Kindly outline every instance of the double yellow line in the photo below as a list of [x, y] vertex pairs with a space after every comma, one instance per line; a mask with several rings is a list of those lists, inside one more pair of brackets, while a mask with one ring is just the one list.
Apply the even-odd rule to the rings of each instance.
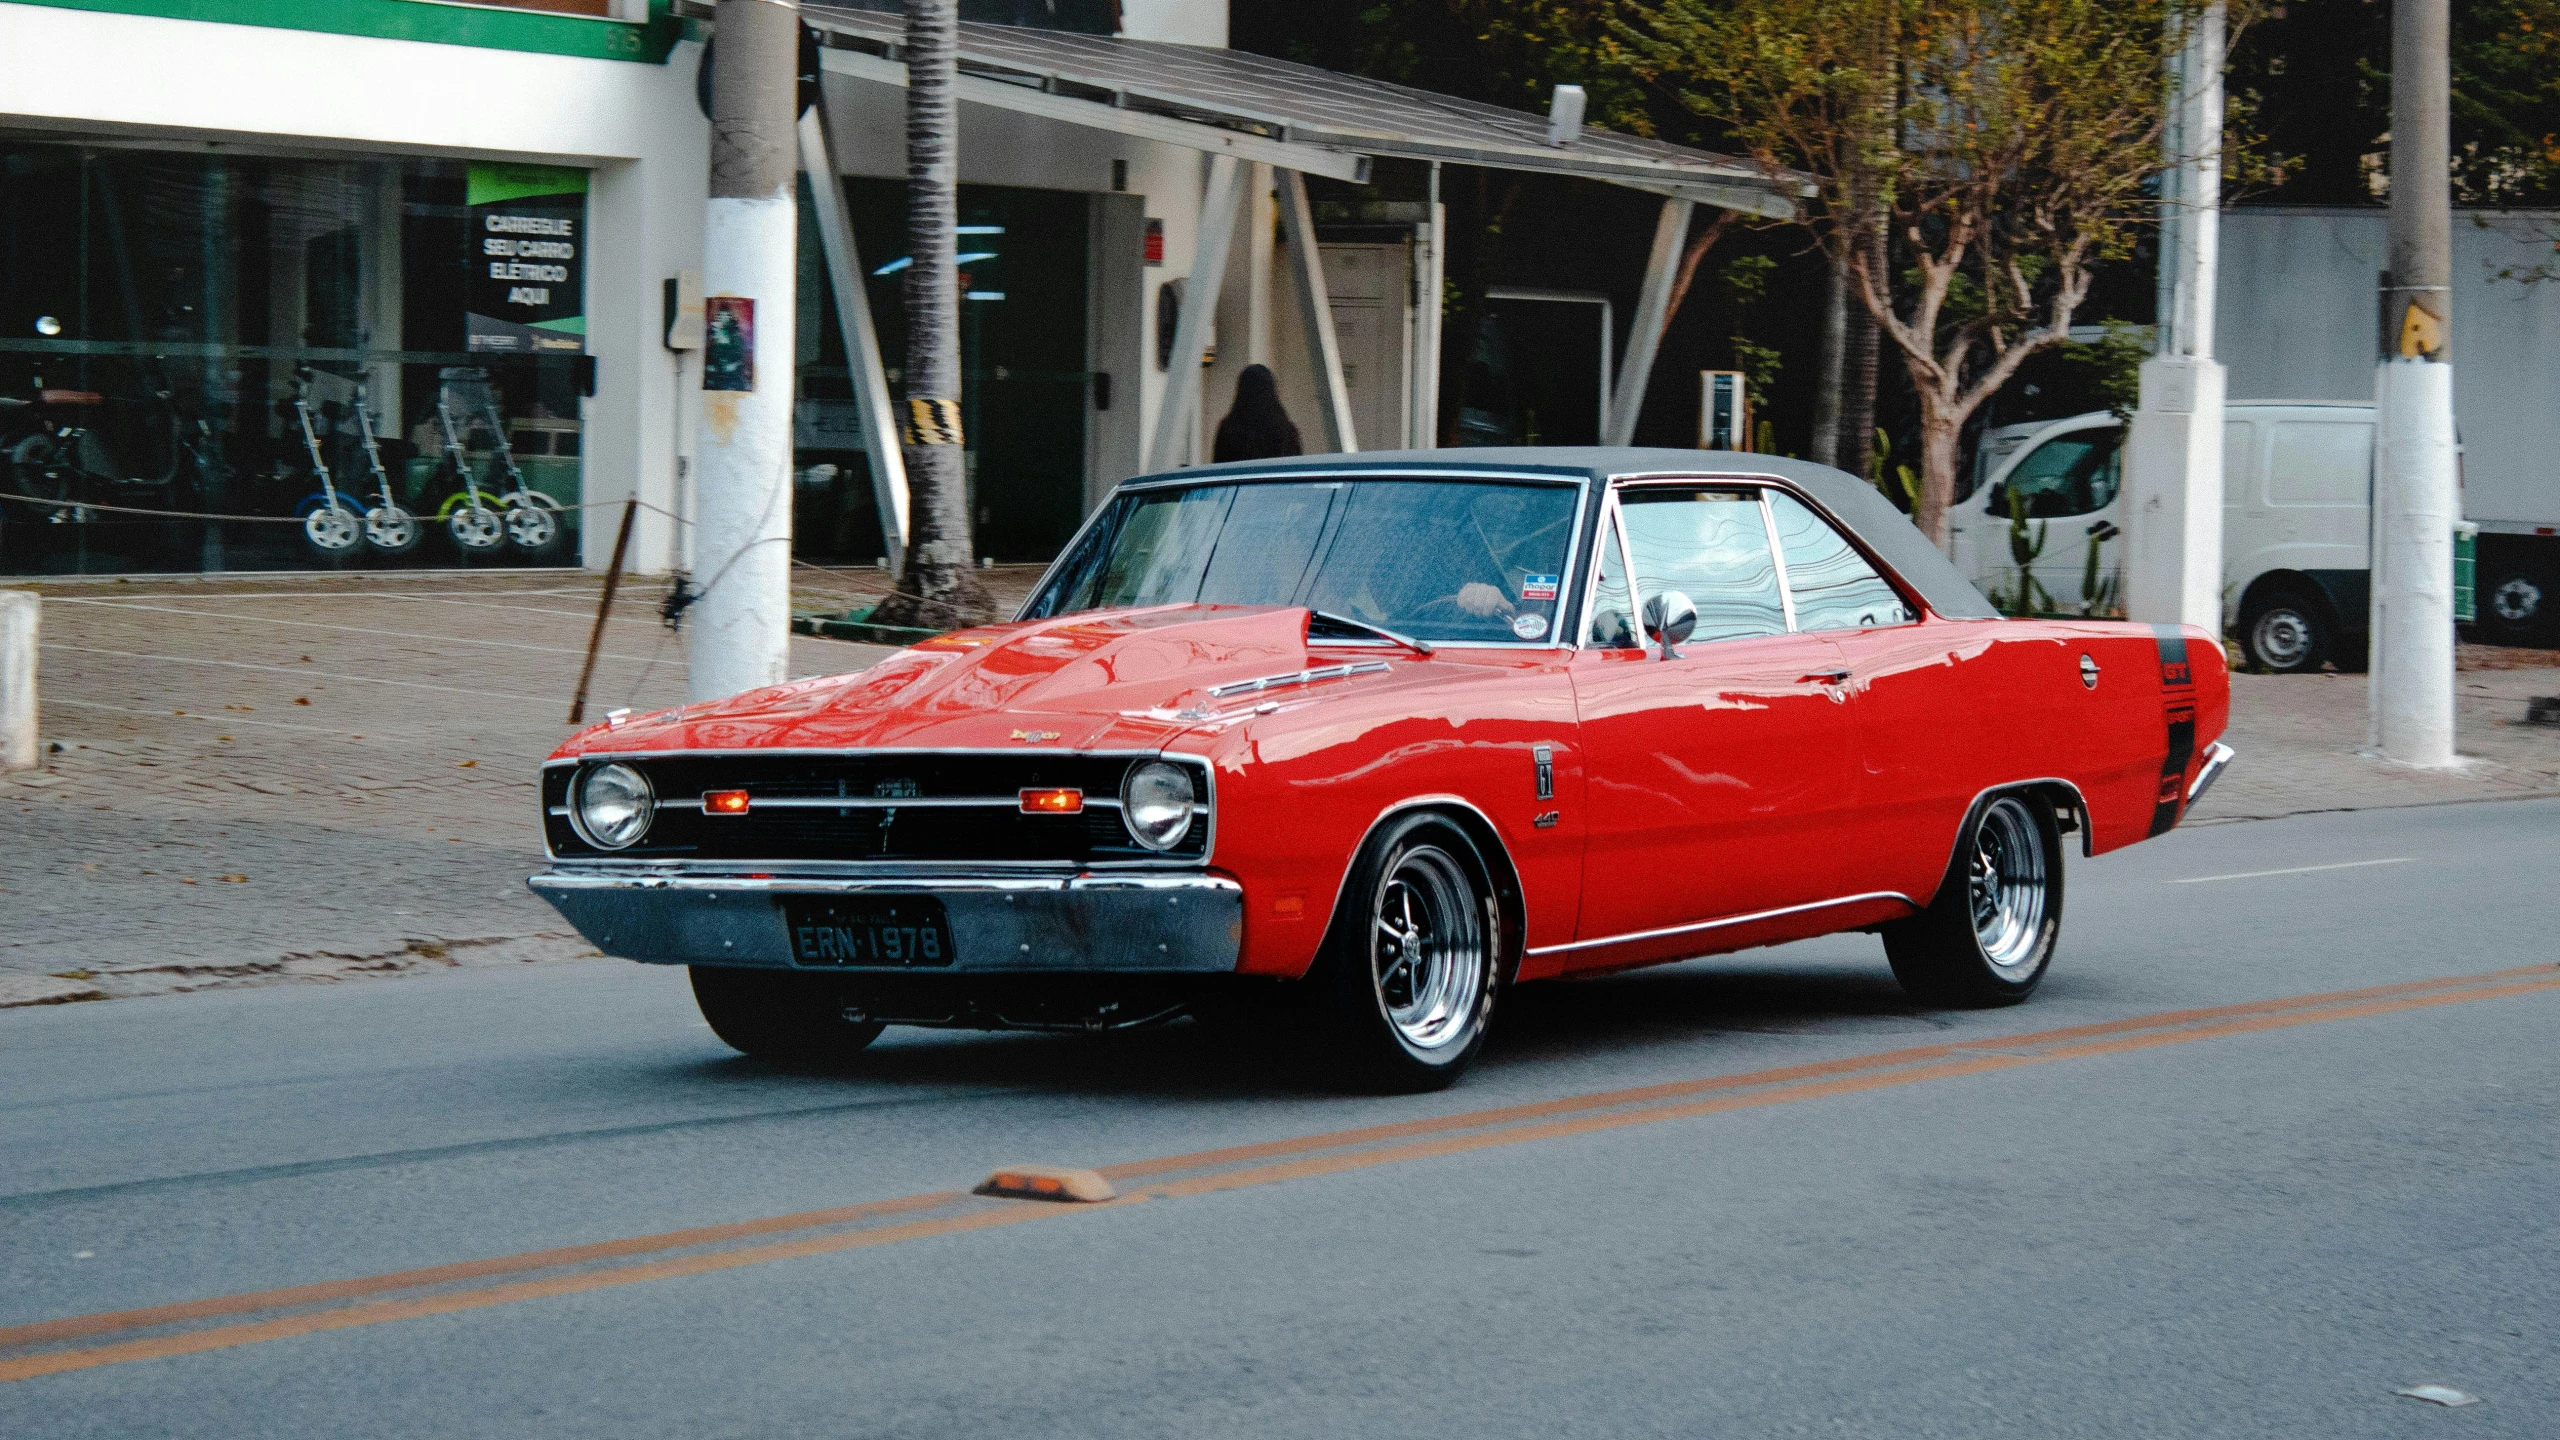
[[2560, 966], [2545, 964], [2491, 973], [2154, 1015], [2030, 1034], [1895, 1050], [1846, 1059], [1625, 1089], [1101, 1167], [1124, 1191], [1112, 1201], [1083, 1205], [995, 1199], [948, 1191], [345, 1280], [0, 1328], [0, 1381], [12, 1381], [688, 1276], [1563, 1137], [2299, 1026], [2560, 990]]

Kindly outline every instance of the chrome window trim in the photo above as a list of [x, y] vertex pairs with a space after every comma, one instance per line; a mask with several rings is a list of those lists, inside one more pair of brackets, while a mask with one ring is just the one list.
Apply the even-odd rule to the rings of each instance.
[[1801, 633], [1796, 602], [1767, 486], [1755, 487], [1755, 493], [1761, 513], [1779, 588], [1787, 634]]
[[[1689, 471], [1613, 473], [1608, 479], [1613, 486], [1622, 481], [1649, 482], [1658, 481], [1749, 484], [1762, 488], [1764, 508], [1768, 489], [1781, 490], [1804, 506], [1841, 536], [1884, 582], [1902, 598], [1905, 608], [1914, 618], [1902, 624], [1920, 624], [1936, 614], [1896, 569], [1876, 555], [1852, 526], [1842, 523], [1823, 503], [1780, 475], [1745, 471], [1704, 473]], [[1892, 629], [1900, 626], [1874, 626], [1866, 630]], [[1805, 633], [1865, 633], [1854, 631]]]
[[[1363, 480], [1474, 480], [1574, 488], [1576, 502], [1560, 577], [1575, 575], [1583, 529], [1595, 482], [1592, 472], [1580, 470], [1525, 470], [1449, 468], [1408, 464], [1363, 469], [1290, 469], [1235, 475], [1179, 473], [1128, 480], [1111, 491], [1043, 574], [1013, 618], [1019, 622], [1048, 588], [1059, 568], [1120, 496], [1163, 489], [1310, 480], [1346, 483]], [[1543, 641], [1428, 641], [1434, 648], [1499, 649], [1574, 649], [1559, 623]], [[1558, 623], [1572, 610], [1573, 593], [1560, 590], [1555, 612]], [[1387, 642], [1323, 641], [1323, 645], [1371, 645], [1391, 649]], [[1077, 615], [1105, 613], [1105, 610], [1069, 612]], [[1162, 607], [1105, 607], [1111, 610]]]
[[1916, 910], [1924, 907], [1898, 891], [1867, 892], [1705, 921], [1577, 941], [1528, 950], [1527, 955], [1542, 956], [1617, 945], [1739, 926], [1819, 910], [1878, 900], [1895, 900]]

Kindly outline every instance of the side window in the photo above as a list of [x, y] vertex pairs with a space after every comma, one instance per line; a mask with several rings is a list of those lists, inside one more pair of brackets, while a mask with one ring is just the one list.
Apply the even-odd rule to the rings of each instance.
[[2224, 453], [2224, 503], [2227, 508], [2245, 508], [2254, 494], [2252, 488], [2256, 430], [2254, 423], [2240, 421], [2226, 422]]
[[2278, 506], [2363, 506], [2367, 501], [2372, 447], [2372, 428], [2362, 423], [2289, 422], [2275, 425], [2265, 481], [2268, 504]]
[[1644, 600], [1666, 589], [1687, 594], [1698, 612], [1694, 642], [1785, 633], [1786, 627], [1774, 560], [1757, 493], [1749, 489], [1645, 488], [1628, 490], [1620, 498], [1636, 581], [1635, 594], [1639, 615]]
[[1604, 649], [1640, 649], [1643, 644], [1636, 621], [1636, 612], [1629, 593], [1624, 558], [1612, 516], [1604, 516], [1597, 535], [1600, 562], [1592, 593], [1589, 645]]
[[1917, 620], [1900, 595], [1827, 520], [1790, 495], [1773, 489], [1768, 494], [1799, 631], [1859, 629], [1904, 624]]
[[2072, 433], [2052, 440], [2027, 453], [1987, 500], [1992, 518], [2010, 515], [2013, 496], [2021, 505], [2026, 519], [2061, 519], [2091, 513], [2114, 501], [2120, 485], [2121, 427]]

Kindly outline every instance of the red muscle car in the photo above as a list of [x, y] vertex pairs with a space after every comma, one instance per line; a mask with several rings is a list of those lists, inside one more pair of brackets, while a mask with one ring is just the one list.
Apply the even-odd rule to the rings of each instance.
[[1477, 1053], [1509, 987], [1863, 928], [1878, 933], [1899, 982], [1927, 1004], [2000, 1005], [2025, 999], [2050, 964], [2062, 915], [2064, 838], [2093, 855], [2164, 833], [2226, 765], [2227, 675], [2218, 638], [2196, 627], [2003, 619], [1889, 503], [1843, 472], [1770, 456], [1691, 451], [1487, 450], [1341, 456], [1200, 468], [1127, 482], [1087, 523], [1013, 622], [936, 637], [857, 673], [795, 682], [581, 731], [545, 765], [541, 794], [552, 865], [530, 882], [607, 954], [688, 967], [702, 1011], [721, 1039], [750, 1054], [808, 1059], [853, 1051], [889, 1025], [1104, 1029], [1265, 1007], [1291, 1014], [1347, 1084], [1416, 1090], [1449, 1083]]

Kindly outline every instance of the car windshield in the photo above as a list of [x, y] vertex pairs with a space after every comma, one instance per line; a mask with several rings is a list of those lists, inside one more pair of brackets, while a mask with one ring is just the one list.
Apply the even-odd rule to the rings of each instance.
[[1091, 531], [1026, 614], [1044, 616], [1107, 608], [1171, 604], [1298, 605], [1434, 642], [1544, 642], [1557, 625], [1578, 490], [1569, 484], [1427, 479], [1349, 479], [1213, 485], [1126, 493]]

